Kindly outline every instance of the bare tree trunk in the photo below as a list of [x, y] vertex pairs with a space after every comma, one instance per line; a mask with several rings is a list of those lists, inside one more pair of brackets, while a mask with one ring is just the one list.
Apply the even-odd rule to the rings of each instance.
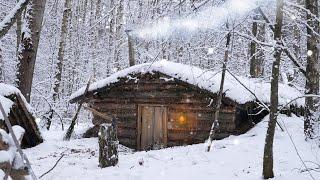
[[54, 90], [53, 99], [55, 102], [58, 98], [60, 89], [62, 72], [63, 68], [64, 56], [66, 44], [68, 29], [69, 19], [71, 11], [71, 0], [65, 0], [63, 15], [61, 27], [60, 41], [59, 44], [58, 58], [57, 67], [55, 77], [55, 83], [53, 89]]
[[[101, 22], [99, 22], [98, 25], [94, 24], [95, 27], [94, 28], [92, 31], [93, 37], [95, 39], [93, 39], [91, 47], [93, 48], [92, 57], [93, 76], [93, 79], [96, 79], [97, 67], [97, 45], [99, 41], [101, 32]], [[97, 0], [96, 6], [95, 19], [94, 17], [95, 22], [99, 20], [100, 17], [101, 19], [101, 0]]]
[[120, 49], [121, 43], [121, 32], [122, 28], [123, 10], [123, 0], [119, 0], [117, 6], [116, 10], [115, 23], [114, 42], [116, 45], [114, 49], [114, 55], [115, 67], [119, 69], [120, 67], [121, 53]]
[[[3, 63], [2, 50], [0, 45], [0, 82], [4, 82], [3, 73]], [[1, 45], [1, 41], [0, 43]]]
[[127, 36], [128, 40], [128, 52], [129, 64], [130, 66], [134, 66], [135, 64], [135, 59], [134, 54], [135, 56], [134, 52], [135, 54], [134, 49], [133, 40], [131, 35], [130, 32], [132, 30], [128, 30], [126, 31], [128, 38]]
[[114, 50], [116, 46], [114, 42], [115, 42], [115, 8], [115, 2], [114, 0], [110, 0], [109, 3], [110, 18], [109, 21], [109, 35], [108, 39], [109, 51], [109, 59], [108, 64], [112, 62], [113, 64], [115, 59], [114, 54]]
[[[214, 117], [214, 121], [211, 127], [210, 134], [209, 133], [208, 143], [206, 151], [209, 152], [211, 148], [212, 140], [213, 142], [214, 137], [219, 129], [219, 120], [218, 122], [219, 117], [220, 109], [222, 101], [223, 92], [225, 77], [226, 70], [227, 68], [227, 64], [229, 56], [229, 51], [231, 38], [231, 34], [230, 31], [227, 35], [227, 38], [226, 47], [224, 60], [222, 70], [221, 80], [219, 93], [218, 94], [218, 98], [216, 103], [216, 107]], [[227, 23], [227, 27], [229, 31], [228, 25]]]
[[[297, 59], [300, 59], [301, 57], [301, 33], [298, 25], [296, 25], [298, 24], [294, 25], [293, 33], [295, 41], [293, 44], [294, 53]], [[297, 0], [297, 4], [299, 5], [303, 5], [304, 4], [304, 0]], [[301, 10], [297, 8], [297, 11]]]
[[283, 10], [283, 0], [277, 0], [276, 25], [275, 24], [274, 38], [277, 43], [275, 49], [275, 59], [273, 63], [272, 72], [271, 89], [271, 93], [270, 102], [271, 100], [270, 116], [265, 142], [263, 161], [263, 175], [265, 179], [272, 178], [274, 177], [273, 166], [273, 144], [275, 131], [276, 121], [277, 123], [278, 101], [278, 91], [279, 73], [280, 65], [282, 50], [282, 42], [281, 38], [282, 34]]
[[[306, 90], [305, 94], [310, 94], [319, 95], [319, 74], [320, 76], [319, 69], [319, 51], [317, 47], [319, 40], [318, 34], [319, 32], [319, 23], [316, 17], [318, 17], [318, 0], [306, 0], [305, 3], [308, 10], [307, 17], [307, 24], [308, 22], [307, 31], [307, 47], [308, 51], [307, 64], [306, 72], [307, 72]], [[314, 124], [318, 121], [316, 113], [319, 106], [319, 100], [314, 97], [306, 97], [306, 111], [305, 115], [304, 128], [305, 134], [307, 138], [313, 138], [314, 134]]]
[[[16, 41], [17, 39], [16, 50], [16, 54], [18, 57], [18, 52], [20, 43], [21, 41], [22, 23], [21, 18], [22, 20], [22, 11], [18, 13], [16, 20], [17, 27], [16, 32], [17, 37]], [[19, 2], [19, 0], [16, 1]]]
[[41, 29], [42, 27], [43, 16], [45, 8], [46, 0], [31, 0], [27, 6], [25, 19], [24, 20], [25, 28], [22, 34], [21, 41], [21, 45], [19, 49], [18, 63], [17, 82], [18, 87], [22, 93], [26, 98], [27, 101], [30, 102], [30, 98], [34, 69], [39, 42]]
[[[294, 54], [297, 59], [297, 60], [301, 59], [301, 33], [298, 24], [295, 24], [293, 27], [293, 33], [294, 39], [293, 46]], [[298, 71], [297, 69], [293, 69], [293, 72], [288, 72], [286, 73], [288, 78], [289, 85], [292, 85], [292, 81], [297, 77]], [[303, 0], [297, 0], [297, 4], [299, 5], [303, 5], [304, 4]], [[298, 11], [302, 9], [298, 8], [295, 10]]]
[[88, 5], [88, 0], [84, 0], [82, 9], [83, 11], [82, 19], [84, 23], [85, 22], [87, 14], [87, 5], [88, 7], [87, 3]]
[[[255, 78], [260, 77], [263, 75], [264, 71], [264, 66], [263, 68], [264, 62], [264, 55], [262, 50], [260, 46], [254, 41], [252, 41], [250, 45], [250, 53], [251, 57], [250, 62], [250, 73], [251, 77]], [[261, 15], [257, 14], [255, 14], [253, 20], [252, 33], [254, 37], [258, 40], [263, 42], [264, 41], [265, 31], [265, 26], [264, 24], [260, 24], [256, 21], [261, 19]]]

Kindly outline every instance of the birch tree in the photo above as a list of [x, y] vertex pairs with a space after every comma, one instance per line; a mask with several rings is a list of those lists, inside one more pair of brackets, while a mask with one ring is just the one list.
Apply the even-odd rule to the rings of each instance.
[[[253, 40], [250, 44], [250, 73], [251, 77], [255, 78], [260, 77], [263, 75], [264, 69], [263, 64], [264, 66], [264, 56], [263, 51], [260, 46], [259, 44], [254, 41]], [[258, 22], [257, 21], [261, 20], [261, 15], [258, 14], [258, 12], [255, 12], [255, 14], [253, 18], [252, 29], [252, 34], [257, 40], [262, 42], [264, 41], [265, 31], [265, 25]]]

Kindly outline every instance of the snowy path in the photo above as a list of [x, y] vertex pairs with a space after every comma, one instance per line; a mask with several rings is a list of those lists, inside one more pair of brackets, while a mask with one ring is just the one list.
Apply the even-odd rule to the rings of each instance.
[[[52, 167], [64, 152], [65, 155], [54, 170], [41, 179], [98, 179], [121, 180], [164, 180], [178, 179], [191, 180], [211, 179], [224, 180], [230, 180], [234, 179], [247, 180], [261, 179], [263, 147], [267, 122], [262, 122], [246, 134], [239, 136], [234, 136], [215, 142], [214, 147], [210, 153], [204, 152], [204, 145], [201, 144], [183, 147], [178, 147], [152, 151], [132, 153], [124, 148], [120, 148], [120, 162], [118, 166], [109, 168], [101, 169], [98, 166], [98, 144], [96, 138], [86, 139], [77, 139], [67, 142], [61, 141], [62, 137], [61, 132], [56, 132], [44, 133], [46, 142], [34, 148], [26, 150], [27, 155], [32, 163], [36, 174], [39, 176]], [[307, 172], [300, 172], [303, 167], [293, 147], [287, 134], [278, 130], [275, 139], [275, 168], [276, 180], [304, 180], [311, 179]], [[293, 117], [292, 119], [281, 115], [281, 121], [284, 121], [297, 146], [299, 151], [309, 167], [318, 167], [309, 161], [320, 163], [320, 149], [304, 141], [303, 130], [303, 122], [301, 118]], [[320, 179], [320, 172], [312, 171], [312, 175], [317, 179]], [[143, 159], [143, 166], [138, 164]]]

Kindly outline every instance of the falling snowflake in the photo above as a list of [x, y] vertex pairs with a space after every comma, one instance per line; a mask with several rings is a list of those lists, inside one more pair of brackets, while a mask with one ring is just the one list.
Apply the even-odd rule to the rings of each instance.
[[208, 48], [208, 53], [206, 54], [210, 55], [214, 53], [214, 49], [212, 48]]
[[118, 70], [118, 68], [113, 68], [112, 70], [113, 72], [117, 72]]

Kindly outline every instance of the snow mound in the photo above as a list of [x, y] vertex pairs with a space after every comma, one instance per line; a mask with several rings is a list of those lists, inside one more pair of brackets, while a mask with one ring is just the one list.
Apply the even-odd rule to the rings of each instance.
[[[11, 109], [14, 103], [13, 101], [12, 101], [8, 98], [7, 97], [14, 94], [20, 95], [20, 96], [27, 108], [30, 113], [33, 113], [33, 111], [30, 105], [26, 100], [25, 98], [20, 91], [20, 90], [13, 86], [7, 84], [1, 83], [0, 84], [0, 101], [4, 109], [6, 114], [9, 115]], [[0, 121], [4, 119], [4, 118], [1, 112], [0, 115]]]
[[4, 83], [0, 83], [0, 95], [5, 96], [9, 96], [13, 94], [21, 94], [20, 90], [17, 88], [11, 85], [6, 84]]
[[[130, 67], [117, 72], [104, 79], [91, 84], [88, 91], [94, 91], [117, 82], [118, 82], [120, 78], [128, 77], [129, 78], [133, 75], [140, 73], [142, 74], [159, 72], [193, 85], [197, 86], [202, 89], [209, 91], [213, 93], [218, 93], [221, 79], [221, 72], [216, 72], [206, 69], [202, 69], [198, 67], [163, 60], [152, 63], [146, 63]], [[227, 97], [241, 104], [256, 100], [256, 98], [247, 90], [233, 77], [227, 72], [224, 87], [224, 92]], [[269, 82], [264, 82], [260, 79], [253, 79], [240, 76], [236, 76], [240, 81], [254, 93], [255, 93], [259, 100], [270, 105], [270, 91], [271, 87]], [[302, 93], [295, 89], [285, 84], [279, 84], [279, 104], [284, 105], [296, 98], [302, 96]], [[83, 95], [85, 91], [85, 87], [84, 86], [70, 96], [71, 100]], [[304, 99], [299, 99], [292, 103], [293, 104], [299, 106], [304, 106]]]
[[11, 136], [4, 131], [5, 130], [0, 129], [0, 133], [2, 137], [4, 142], [10, 145], [9, 149], [7, 151], [3, 150], [0, 151], [0, 163], [7, 162], [12, 162], [15, 156], [16, 148], [13, 144], [14, 144]]

